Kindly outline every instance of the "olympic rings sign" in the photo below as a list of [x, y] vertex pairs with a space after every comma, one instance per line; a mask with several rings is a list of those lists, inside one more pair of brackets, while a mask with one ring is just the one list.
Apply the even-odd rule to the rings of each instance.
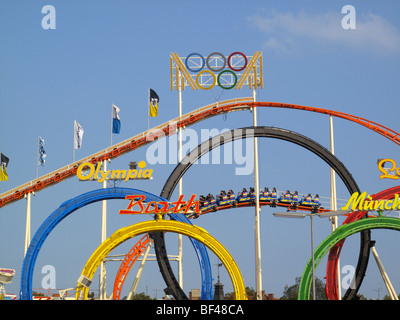
[[[212, 88], [217, 84], [223, 89], [229, 90], [233, 88], [237, 83], [237, 76], [235, 72], [239, 72], [243, 70], [247, 67], [247, 57], [241, 52], [233, 52], [226, 58], [222, 53], [218, 52], [213, 52], [206, 58], [198, 53], [192, 53], [187, 56], [185, 62], [186, 69], [192, 72], [197, 73], [196, 80], [198, 87], [204, 90], [208, 90]], [[211, 85], [207, 86], [207, 87], [201, 84], [200, 81], [202, 75], [207, 75], [211, 77], [212, 81]], [[244, 64], [238, 67], [232, 64], [232, 58], [235, 56], [241, 56]], [[234, 79], [230, 85], [226, 85], [222, 83], [221, 79], [225, 76], [230, 76]], [[191, 58], [196, 58], [200, 60], [199, 66], [189, 66], [189, 61], [191, 61]], [[223, 62], [221, 66], [211, 66], [211, 59], [217, 59]], [[227, 64], [229, 69], [226, 69]], [[208, 70], [203, 68], [207, 67]], [[218, 72], [218, 75], [214, 74]]]

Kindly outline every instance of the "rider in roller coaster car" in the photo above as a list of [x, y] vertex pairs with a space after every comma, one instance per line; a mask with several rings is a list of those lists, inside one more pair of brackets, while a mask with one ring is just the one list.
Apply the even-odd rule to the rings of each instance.
[[286, 203], [291, 203], [292, 199], [292, 195], [288, 189], [285, 194], [282, 193], [282, 194], [279, 199], [279, 202]]
[[255, 190], [253, 187], [248, 188], [250, 189], [250, 200], [252, 204], [253, 202], [253, 205], [256, 201], [256, 197]]
[[229, 200], [232, 207], [236, 207], [236, 203], [237, 203], [235, 194], [233, 190], [231, 189], [230, 189], [227, 194]]
[[207, 196], [208, 203], [209, 205], [213, 205], [213, 209], [214, 211], [218, 210], [216, 208], [216, 201], [214, 197], [210, 192]]
[[264, 187], [264, 189], [261, 189], [260, 192], [260, 196], [262, 197], [266, 197], [266, 198], [270, 197], [270, 192], [268, 187]]
[[206, 201], [207, 201], [205, 197], [202, 195], [200, 195], [199, 199], [200, 207], [203, 207], [204, 206]]
[[292, 196], [291, 206], [292, 208], [297, 209], [299, 203], [299, 199], [298, 190], [297, 192], [296, 190]]
[[227, 200], [228, 197], [225, 191], [226, 190], [221, 190], [220, 194], [218, 196], [218, 200], [220, 201]]
[[316, 194], [313, 200], [313, 204], [316, 205], [320, 205], [319, 196], [320, 195]]
[[313, 207], [312, 212], [316, 213], [317, 211], [318, 213], [318, 209], [320, 206], [321, 205], [319, 200], [319, 196], [320, 195], [316, 194], [313, 200], [312, 205], [312, 209]]
[[308, 193], [307, 196], [303, 196], [303, 197], [300, 202], [300, 205], [312, 205], [312, 197], [310, 193]]
[[244, 198], [248, 196], [248, 193], [246, 188], [244, 188], [243, 187], [242, 192], [239, 192], [239, 196], [241, 197], [245, 197]]
[[270, 195], [271, 200], [270, 200], [271, 202], [270, 206], [272, 207], [276, 207], [277, 201], [278, 201], [277, 197], [278, 195], [275, 187], [274, 186]]
[[215, 203], [215, 199], [213, 195], [210, 193], [209, 193], [206, 198], [206, 200], [210, 203]]

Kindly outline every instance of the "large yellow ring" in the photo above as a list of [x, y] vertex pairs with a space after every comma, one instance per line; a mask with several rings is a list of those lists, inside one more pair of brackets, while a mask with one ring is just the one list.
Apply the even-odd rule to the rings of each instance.
[[87, 299], [89, 286], [96, 271], [101, 262], [115, 248], [127, 240], [141, 234], [146, 233], [167, 231], [182, 234], [192, 238], [202, 243], [210, 249], [220, 260], [224, 265], [231, 278], [235, 294], [236, 300], [247, 300], [246, 296], [244, 283], [240, 271], [230, 253], [226, 250], [224, 246], [208, 233], [205, 229], [192, 225], [176, 221], [159, 219], [142, 222], [119, 229], [101, 244], [93, 253], [87, 262], [81, 273], [76, 291], [76, 299]]
[[[208, 90], [214, 87], [216, 83], [217, 82], [216, 77], [214, 73], [208, 70], [204, 70], [200, 72], [199, 72], [197, 76], [196, 77], [196, 82], [198, 86], [199, 87], [204, 90]], [[212, 85], [208, 86], [209, 87], [205, 87], [201, 85], [200, 86], [199, 80], [200, 76], [204, 73], [208, 73], [213, 77], [213, 81]]]

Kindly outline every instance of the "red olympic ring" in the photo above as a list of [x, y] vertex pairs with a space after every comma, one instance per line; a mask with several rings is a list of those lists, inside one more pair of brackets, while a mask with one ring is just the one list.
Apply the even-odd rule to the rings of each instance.
[[[228, 58], [228, 65], [231, 70], [236, 71], [236, 72], [241, 71], [246, 68], [247, 64], [247, 58], [243, 53], [239, 52], [233, 52]], [[245, 62], [244, 66], [241, 67], [236, 69], [231, 66], [231, 58], [235, 55], [240, 55], [244, 58]]]

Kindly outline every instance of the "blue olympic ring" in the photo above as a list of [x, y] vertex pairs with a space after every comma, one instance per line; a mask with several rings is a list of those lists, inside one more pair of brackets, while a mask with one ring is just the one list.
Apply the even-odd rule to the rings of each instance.
[[[205, 59], [201, 54], [197, 53], [192, 53], [188, 55], [185, 61], [185, 65], [187, 69], [193, 72], [198, 72], [202, 70], [204, 68], [205, 64]], [[201, 67], [200, 67], [196, 69], [191, 69], [188, 65], [189, 58], [193, 56], [197, 56], [201, 58], [202, 63]]]

